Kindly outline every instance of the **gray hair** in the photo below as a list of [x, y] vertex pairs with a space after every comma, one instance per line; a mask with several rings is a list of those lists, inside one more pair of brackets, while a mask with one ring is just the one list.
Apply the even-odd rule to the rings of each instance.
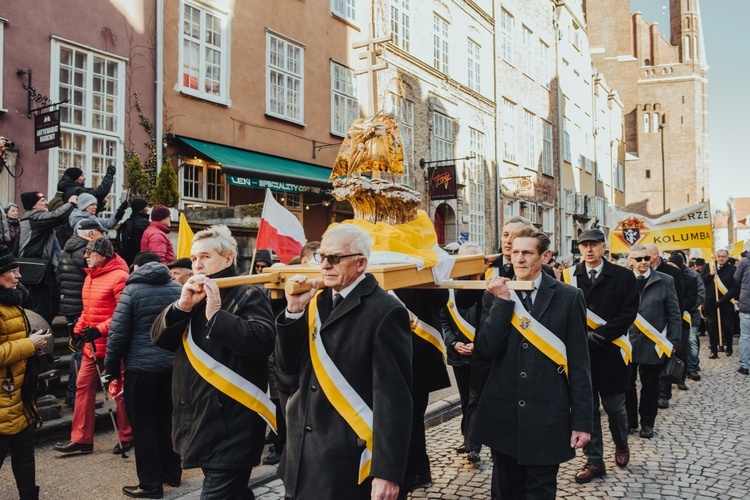
[[323, 236], [324, 239], [327, 235], [340, 235], [345, 236], [349, 244], [351, 253], [358, 253], [363, 255], [369, 259], [372, 244], [372, 240], [368, 234], [356, 226], [349, 224], [340, 224], [338, 225], [327, 229]]
[[198, 232], [193, 237], [192, 244], [202, 240], [209, 240], [212, 244], [214, 248], [221, 256], [225, 256], [231, 252], [233, 253], [235, 265], [237, 258], [237, 243], [228, 227], [225, 225], [213, 225], [206, 229]]
[[642, 245], [632, 245], [634, 246], [630, 247], [629, 252], [630, 253], [634, 251], [648, 251], [648, 249], [646, 246]]
[[527, 226], [531, 226], [532, 224], [530, 220], [524, 217], [520, 216], [513, 216], [505, 220], [503, 226], [513, 223], [521, 223]]
[[718, 249], [715, 253], [718, 254], [719, 252], [723, 252], [728, 255], [729, 253], [726, 249], [720, 248], [722, 249]]
[[623, 257], [623, 258], [618, 259], [617, 262], [618, 265], [623, 267], [630, 268], [630, 262], [628, 258]]
[[479, 247], [479, 245], [473, 242], [467, 242], [462, 244], [459, 248], [457, 253], [460, 255], [473, 255], [483, 253]]

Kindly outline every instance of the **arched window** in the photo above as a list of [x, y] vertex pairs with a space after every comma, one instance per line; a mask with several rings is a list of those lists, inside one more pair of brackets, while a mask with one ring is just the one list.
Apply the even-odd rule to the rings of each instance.
[[683, 52], [684, 60], [690, 60], [691, 58], [691, 45], [692, 47], [691, 37], [686, 35], [684, 38], [683, 48]]
[[650, 114], [648, 113], [644, 113], [644, 133], [648, 134], [649, 132], [650, 134]]
[[651, 64], [650, 59], [645, 59], [644, 64], [644, 66], [650, 66]]
[[686, 18], [686, 29], [690, 30], [690, 18]]
[[659, 114], [657, 113], [653, 113], [653, 129], [654, 133], [657, 133], [659, 130], [659, 125], [660, 123], [659, 118]]
[[699, 59], [698, 41], [698, 37], [696, 34], [693, 38], [693, 52], [695, 60], [698, 61]]

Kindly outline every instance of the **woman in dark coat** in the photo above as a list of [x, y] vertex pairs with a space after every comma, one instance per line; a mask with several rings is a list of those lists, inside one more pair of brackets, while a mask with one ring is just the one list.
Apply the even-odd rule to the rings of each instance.
[[[245, 405], [211, 384], [218, 372], [214, 369], [204, 370], [205, 364], [220, 365], [244, 384], [253, 386], [262, 394], [256, 400], [270, 406], [270, 400], [262, 400], [267, 389], [267, 359], [274, 347], [275, 339], [274, 321], [269, 303], [262, 290], [250, 284], [220, 289], [213, 279], [237, 275], [236, 262], [237, 244], [226, 226], [218, 225], [195, 234], [191, 251], [194, 275], [183, 286], [181, 298], [158, 316], [151, 331], [153, 341], [158, 346], [175, 352], [172, 392], [173, 405], [173, 440], [175, 451], [181, 455], [183, 469], [200, 467], [205, 475], [201, 499], [248, 499], [254, 497], [247, 487], [252, 467], [259, 463], [264, 443], [266, 423], [259, 413]], [[269, 413], [256, 406], [267, 418]]]

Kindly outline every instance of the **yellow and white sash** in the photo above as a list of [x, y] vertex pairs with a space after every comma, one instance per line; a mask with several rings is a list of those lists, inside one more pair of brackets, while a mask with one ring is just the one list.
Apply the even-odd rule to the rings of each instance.
[[485, 279], [491, 278], [494, 277], [499, 277], [500, 275], [500, 270], [498, 267], [492, 266], [490, 268], [489, 266], [485, 272]]
[[670, 357], [673, 349], [673, 345], [666, 337], [667, 328], [666, 325], [664, 329], [661, 333], [638, 313], [634, 324], [643, 334], [655, 343], [655, 349], [659, 357], [665, 356]]
[[715, 285], [720, 293], [725, 296], [728, 292], [728, 289], [724, 284], [719, 276], [717, 270], [717, 274], [714, 277]]
[[449, 299], [447, 304], [448, 310], [455, 323], [461, 332], [470, 342], [474, 342], [475, 334], [475, 327], [470, 324], [458, 311], [455, 302], [455, 289], [449, 289]]
[[524, 307], [516, 291], [511, 289], [510, 297], [514, 304], [514, 310], [511, 319], [511, 323], [519, 332], [522, 336], [556, 364], [562, 367], [566, 375], [568, 374], [568, 364], [566, 347], [562, 340], [555, 335], [546, 327], [533, 317]]
[[320, 336], [321, 323], [317, 310], [317, 298], [319, 293], [310, 301], [308, 311], [310, 356], [314, 372], [324, 393], [331, 404], [352, 429], [358, 437], [365, 442], [365, 450], [361, 453], [358, 481], [358, 485], [369, 477], [372, 463], [373, 429], [373, 412], [344, 377], [326, 351]]
[[183, 336], [183, 345], [190, 364], [203, 379], [218, 390], [261, 416], [275, 432], [277, 428], [276, 415], [276, 407], [264, 391], [220, 362], [204, 351], [194, 342], [190, 326]]
[[[626, 365], [628, 365], [632, 359], [632, 346], [627, 333], [620, 337], [612, 340], [611, 342], [620, 347], [621, 354]], [[592, 311], [587, 308], [586, 311], [586, 318], [588, 327], [592, 330], [596, 330], [600, 326], [606, 325], [607, 322]], [[563, 278], [565, 283], [575, 287], [577, 287], [577, 279], [573, 272], [575, 268], [573, 267], [569, 267], [563, 270]]]
[[688, 311], [684, 311], [682, 317], [683, 321], [685, 321], [691, 329], [692, 325], [692, 321], [690, 313]]
[[[431, 344], [440, 351], [444, 359], [447, 357], [447, 350], [445, 346], [443, 338], [440, 332], [430, 325], [420, 319], [411, 311], [407, 308], [410, 320], [412, 332], [418, 336]], [[393, 290], [390, 290], [389, 293], [403, 304], [403, 302], [397, 296]]]

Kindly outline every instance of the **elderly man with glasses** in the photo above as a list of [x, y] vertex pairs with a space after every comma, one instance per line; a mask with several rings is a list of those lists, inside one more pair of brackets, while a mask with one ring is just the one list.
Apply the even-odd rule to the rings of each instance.
[[[289, 388], [287, 410], [287, 442], [279, 470], [288, 497], [298, 500], [326, 498], [369, 499], [395, 499], [405, 475], [412, 408], [410, 393], [411, 375], [411, 336], [408, 312], [402, 304], [379, 287], [374, 277], [366, 272], [371, 246], [370, 237], [354, 226], [343, 224], [327, 229], [315, 258], [321, 265], [324, 290], [314, 284], [312, 290], [298, 295], [287, 294], [288, 309], [277, 318], [277, 341], [275, 353], [277, 379]], [[304, 276], [298, 275], [289, 279], [298, 282], [307, 281]]]

